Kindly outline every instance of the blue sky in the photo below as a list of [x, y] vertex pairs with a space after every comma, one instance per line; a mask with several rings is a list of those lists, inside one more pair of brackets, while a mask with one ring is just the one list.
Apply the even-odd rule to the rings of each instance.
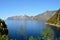
[[16, 16], [23, 15], [27, 15], [32, 16], [33, 14], [33, 16], [44, 12], [48, 10], [56, 10], [60, 8], [60, 0], [0, 0], [0, 18], [5, 19], [10, 16]]

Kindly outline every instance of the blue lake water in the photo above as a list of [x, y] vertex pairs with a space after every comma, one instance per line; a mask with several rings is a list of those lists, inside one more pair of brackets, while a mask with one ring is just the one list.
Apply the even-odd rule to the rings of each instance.
[[10, 39], [13, 39], [20, 40], [20, 36], [23, 35], [27, 38], [30, 36], [34, 36], [35, 37], [39, 36], [41, 31], [42, 31], [43, 27], [44, 29], [46, 25], [45, 25], [44, 21], [31, 20], [6, 20], [5, 22], [7, 25], [8, 31], [9, 33], [8, 34]]

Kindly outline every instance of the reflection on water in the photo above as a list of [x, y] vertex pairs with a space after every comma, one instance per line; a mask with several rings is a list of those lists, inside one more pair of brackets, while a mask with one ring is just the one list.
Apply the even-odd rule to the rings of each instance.
[[55, 26], [47, 25], [47, 27], [49, 27], [53, 30], [54, 34], [54, 40], [60, 40], [60, 28]]
[[56, 35], [57, 39], [58, 40], [60, 40], [60, 27], [52, 26], [53, 29]]
[[20, 38], [20, 40], [26, 40], [26, 36], [25, 29], [23, 25], [21, 25], [21, 26], [18, 32], [19, 32]]
[[42, 30], [42, 32], [40, 33], [42, 37], [42, 39], [47, 40], [54, 40], [54, 32], [49, 25], [45, 25], [47, 26]]

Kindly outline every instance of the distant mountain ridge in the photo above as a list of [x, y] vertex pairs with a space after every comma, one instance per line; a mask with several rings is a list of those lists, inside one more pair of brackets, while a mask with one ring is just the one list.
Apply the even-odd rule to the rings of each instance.
[[41, 14], [35, 15], [37, 16], [26, 16], [28, 15], [20, 16], [16, 16], [8, 17], [7, 20], [47, 20], [48, 19], [56, 13], [56, 11], [47, 11]]
[[6, 18], [9, 20], [32, 20], [33, 19], [32, 16], [29, 16], [25, 15], [23, 16], [14, 16]]

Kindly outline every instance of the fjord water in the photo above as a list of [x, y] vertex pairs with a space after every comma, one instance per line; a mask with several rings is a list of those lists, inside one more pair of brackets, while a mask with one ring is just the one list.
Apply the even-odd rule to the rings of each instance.
[[44, 21], [36, 20], [6, 20], [5, 22], [7, 25], [9, 34], [8, 32], [8, 34], [10, 39], [13, 39], [20, 40], [20, 36], [23, 35], [28, 39], [29, 36], [34, 36], [35, 37], [40, 36], [40, 32], [41, 32], [43, 28], [45, 28], [46, 25], [45, 25]]

